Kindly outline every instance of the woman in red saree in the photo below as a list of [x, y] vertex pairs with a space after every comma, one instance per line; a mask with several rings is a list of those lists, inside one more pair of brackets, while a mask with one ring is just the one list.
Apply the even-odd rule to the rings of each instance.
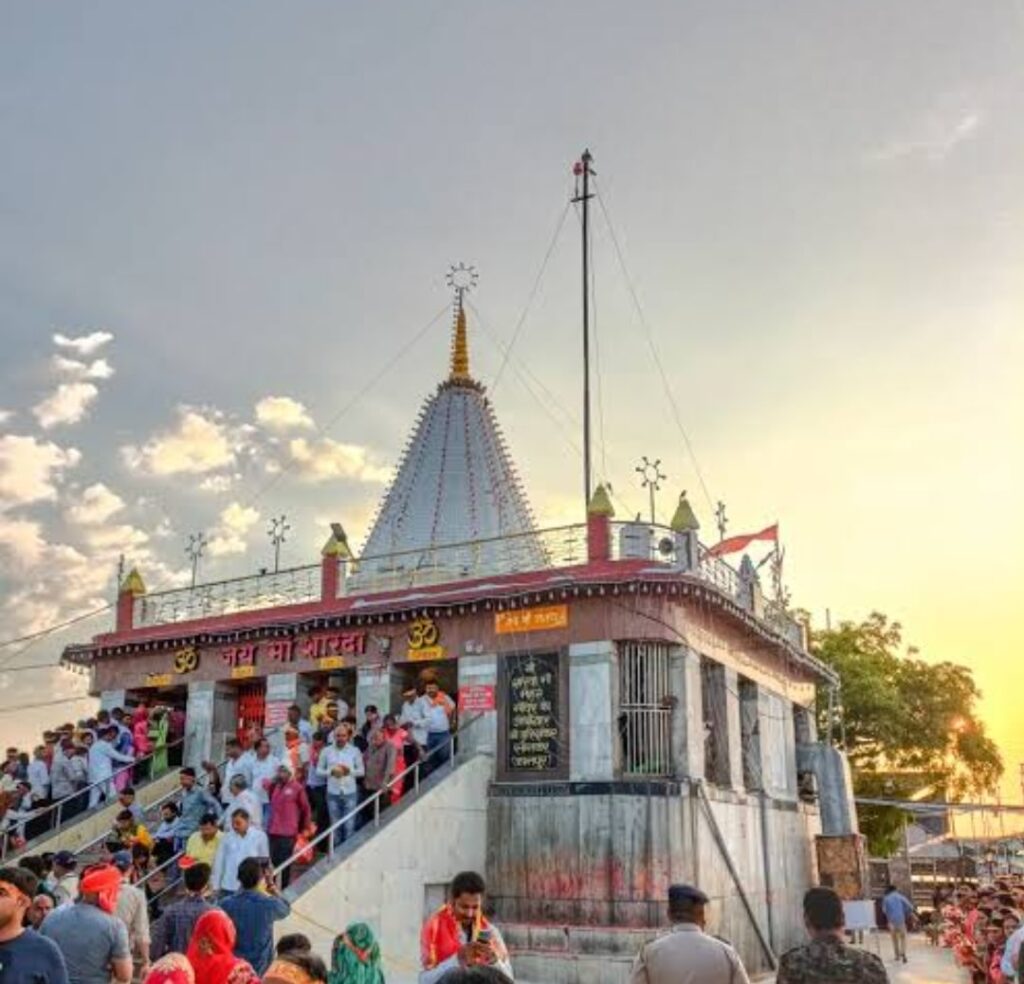
[[236, 929], [230, 918], [221, 909], [213, 909], [203, 914], [197, 921], [187, 953], [187, 958], [195, 973], [195, 984], [260, 984], [259, 977], [248, 962], [233, 953], [236, 941]]

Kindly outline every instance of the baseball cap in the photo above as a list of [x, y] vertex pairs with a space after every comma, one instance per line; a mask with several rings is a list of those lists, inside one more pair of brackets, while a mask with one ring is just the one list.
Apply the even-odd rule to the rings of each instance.
[[132, 867], [132, 856], [130, 851], [126, 850], [119, 850], [112, 855], [112, 863], [118, 868], [123, 871]]
[[74, 868], [77, 864], [77, 859], [73, 853], [67, 850], [62, 850], [55, 853], [53, 859], [54, 863], [66, 868]]
[[668, 900], [670, 904], [675, 904], [687, 902], [694, 904], [706, 905], [709, 901], [709, 897], [697, 887], [686, 884], [674, 884], [669, 887], [668, 892]]

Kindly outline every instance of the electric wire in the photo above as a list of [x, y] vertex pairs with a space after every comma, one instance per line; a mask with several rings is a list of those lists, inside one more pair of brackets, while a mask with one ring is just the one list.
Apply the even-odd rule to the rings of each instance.
[[[31, 644], [53, 633], [108, 611], [114, 607], [112, 602], [99, 608], [73, 617], [32, 633], [0, 641], [0, 649], [26, 642]], [[4, 665], [0, 663], [0, 669]]]
[[603, 197], [595, 179], [595, 195], [605, 220], [618, 262], [653, 359], [661, 380], [677, 428], [682, 438], [705, 498], [711, 510], [714, 511], [714, 501], [704, 477], [691, 440], [682, 422], [681, 414], [670, 385], [667, 374], [657, 349], [653, 334], [645, 315], [633, 282], [629, 275], [622, 250]]
[[527, 315], [540, 287], [544, 274], [557, 243], [566, 219], [571, 203], [567, 201], [560, 214], [553, 234], [524, 306], [517, 322], [503, 360], [489, 388], [492, 394], [496, 390], [508, 361], [510, 355], [518, 339], [525, 322]]
[[[369, 377], [348, 402], [322, 424], [314, 424], [314, 429], [318, 436], [325, 437], [341, 418], [360, 402], [443, 317], [450, 313], [450, 305], [446, 304], [403, 345], [373, 376]], [[246, 498], [244, 506], [252, 506], [277, 485], [297, 464], [293, 458], [283, 464], [279, 471]]]

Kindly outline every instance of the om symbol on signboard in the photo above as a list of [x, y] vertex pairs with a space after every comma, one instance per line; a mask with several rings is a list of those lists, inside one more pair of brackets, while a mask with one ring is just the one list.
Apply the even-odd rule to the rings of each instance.
[[197, 669], [199, 662], [199, 655], [195, 648], [190, 646], [177, 651], [174, 656], [174, 669], [177, 674], [185, 674], [193, 671]]
[[425, 617], [414, 620], [410, 625], [408, 632], [408, 645], [410, 650], [422, 650], [436, 645], [439, 638], [439, 629], [431, 618]]

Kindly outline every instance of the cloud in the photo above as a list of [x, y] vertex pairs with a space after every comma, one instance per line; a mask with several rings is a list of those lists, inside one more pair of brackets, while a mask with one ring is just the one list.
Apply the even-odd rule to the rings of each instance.
[[8, 435], [0, 436], [0, 508], [56, 499], [57, 486], [65, 470], [76, 466], [81, 458], [80, 452], [73, 448], [66, 449], [48, 441], [41, 441], [32, 436]]
[[0, 409], [0, 425], [6, 424], [8, 422], [14, 417], [14, 412], [9, 410]]
[[873, 165], [883, 165], [910, 158], [921, 158], [932, 163], [939, 163], [946, 159], [958, 146], [978, 136], [985, 121], [985, 114], [962, 94], [949, 94], [938, 101], [928, 113], [916, 124], [910, 127], [907, 135], [890, 140], [865, 155], [866, 162]]
[[98, 395], [98, 389], [94, 384], [87, 382], [60, 383], [55, 392], [35, 406], [32, 411], [41, 426], [47, 430], [59, 425], [76, 423], [84, 418], [90, 405]]
[[199, 484], [199, 489], [203, 491], [215, 493], [223, 493], [229, 491], [235, 482], [236, 476], [228, 474], [206, 476]]
[[363, 482], [380, 483], [388, 482], [391, 473], [390, 469], [370, 462], [367, 449], [361, 446], [337, 442], [329, 438], [322, 438], [312, 442], [304, 438], [296, 438], [290, 441], [288, 448], [296, 475], [307, 482], [318, 482], [341, 478], [355, 479]]
[[260, 400], [255, 407], [255, 417], [258, 423], [270, 431], [286, 431], [292, 429], [313, 429], [314, 423], [305, 406], [300, 402], [288, 397], [267, 396]]
[[105, 380], [111, 378], [114, 374], [114, 369], [104, 357], [88, 363], [66, 357], [56, 353], [51, 360], [51, 366], [57, 373], [65, 375], [77, 380]]
[[31, 568], [40, 561], [45, 551], [46, 543], [42, 536], [41, 524], [36, 521], [0, 514], [0, 547], [13, 563], [13, 568], [6, 568], [6, 574], [16, 574], [15, 568]]
[[73, 504], [66, 509], [65, 515], [69, 522], [81, 525], [90, 526], [103, 523], [125, 507], [125, 503], [119, 496], [102, 483], [95, 483], [84, 490]]
[[234, 464], [236, 456], [230, 431], [219, 413], [182, 406], [178, 408], [178, 418], [173, 428], [155, 436], [140, 447], [128, 446], [121, 448], [123, 460], [133, 470], [157, 476], [181, 474], [204, 474]]
[[89, 356], [114, 339], [113, 333], [102, 330], [97, 330], [88, 334], [72, 337], [59, 333], [53, 334], [53, 341], [59, 347], [71, 349], [81, 357]]
[[251, 528], [259, 519], [259, 511], [252, 507], [246, 507], [235, 501], [230, 504], [221, 512], [218, 524], [209, 540], [208, 549], [211, 556], [220, 556], [244, 553], [246, 549], [246, 537]]

